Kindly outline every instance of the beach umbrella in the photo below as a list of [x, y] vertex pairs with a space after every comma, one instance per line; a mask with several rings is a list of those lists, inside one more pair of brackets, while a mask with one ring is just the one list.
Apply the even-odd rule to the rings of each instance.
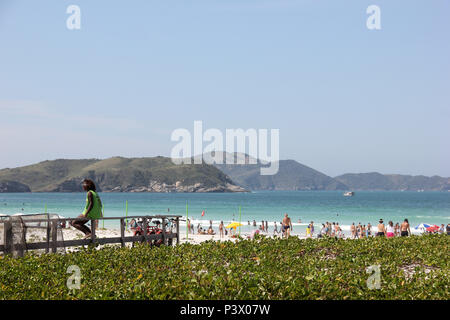
[[435, 225], [433, 225], [425, 229], [429, 232], [435, 232], [439, 231], [440, 227], [439, 229], [439, 226]]
[[422, 223], [418, 225], [414, 228], [417, 230], [425, 231], [427, 228], [431, 227], [431, 225]]
[[234, 222], [230, 223], [227, 227], [226, 225], [226, 228], [232, 228], [236, 229], [238, 226], [242, 226], [242, 224], [238, 222]]

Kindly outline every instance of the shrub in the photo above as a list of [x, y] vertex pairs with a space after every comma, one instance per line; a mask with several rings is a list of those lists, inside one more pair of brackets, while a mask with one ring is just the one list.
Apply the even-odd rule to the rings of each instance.
[[[68, 254], [46, 254], [39, 256], [29, 254], [22, 258], [0, 257], [0, 299], [7, 299], [444, 299], [449, 300], [449, 260], [448, 247], [450, 238], [444, 234], [391, 239], [373, 238], [355, 240], [313, 239], [300, 240], [294, 236], [289, 239], [258, 238], [260, 239], [220, 242], [208, 241], [196, 246], [188, 243], [173, 247], [150, 248], [146, 245], [139, 245], [133, 248], [117, 248], [107, 247], [97, 250], [91, 248]], [[69, 290], [65, 284], [69, 275], [66, 269], [71, 265], [77, 265], [81, 271], [81, 289]], [[367, 279], [371, 275], [365, 271], [370, 265], [381, 265], [381, 288], [372, 290], [367, 288]]]

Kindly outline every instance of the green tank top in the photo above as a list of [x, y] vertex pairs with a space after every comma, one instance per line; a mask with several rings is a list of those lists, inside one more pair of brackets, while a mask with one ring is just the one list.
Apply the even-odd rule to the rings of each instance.
[[88, 214], [87, 217], [93, 219], [97, 219], [102, 217], [102, 204], [100, 198], [97, 193], [91, 190], [92, 191], [88, 191], [86, 198], [86, 205], [83, 214], [85, 215], [88, 209], [89, 205], [89, 199], [88, 197], [89, 193], [92, 193], [93, 199], [93, 206], [91, 210]]

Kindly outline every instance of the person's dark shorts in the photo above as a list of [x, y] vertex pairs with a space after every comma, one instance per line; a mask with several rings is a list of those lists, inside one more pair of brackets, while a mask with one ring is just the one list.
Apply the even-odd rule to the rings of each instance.
[[402, 237], [407, 236], [408, 236], [408, 231], [401, 231], [401, 235]]
[[385, 235], [384, 232], [379, 232], [378, 231], [377, 236], [384, 236]]
[[75, 224], [73, 223], [80, 224], [84, 224], [88, 222], [89, 220], [88, 218], [84, 217], [77, 217], [76, 219], [71, 221], [71, 224]]

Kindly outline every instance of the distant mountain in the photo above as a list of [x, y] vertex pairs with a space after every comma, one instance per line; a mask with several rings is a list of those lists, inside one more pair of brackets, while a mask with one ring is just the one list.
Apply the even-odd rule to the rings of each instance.
[[[260, 168], [267, 164], [243, 154], [228, 154], [233, 160], [241, 159], [247, 164], [189, 164], [175, 165], [168, 157], [136, 158], [129, 158], [117, 157], [101, 160], [97, 159], [89, 159], [71, 160], [63, 159], [41, 162], [37, 164], [17, 168], [0, 170], [0, 192], [80, 192], [82, 179], [89, 178], [95, 181], [99, 190], [106, 192], [243, 192], [247, 190], [402, 190], [415, 191], [419, 190], [442, 191], [450, 190], [450, 178], [402, 175], [384, 175], [376, 172], [370, 173], [346, 174], [333, 178], [293, 160], [279, 160], [279, 172], [274, 175], [261, 175]], [[257, 164], [249, 164], [253, 159]], [[224, 159], [228, 156], [224, 152]]]
[[186, 164], [180, 165], [173, 164], [170, 158], [163, 157], [143, 158], [131, 158], [116, 157], [103, 160], [93, 159], [71, 160], [63, 159], [41, 162], [37, 164], [11, 169], [0, 170], [0, 181], [5, 181], [0, 186], [0, 192], [11, 192], [11, 190], [26, 190], [34, 192], [77, 192], [82, 191], [81, 186], [82, 179], [89, 178], [95, 181], [99, 190], [105, 191], [122, 192], [241, 192], [245, 190], [235, 185], [231, 179], [222, 172], [213, 166], [205, 164], [191, 165]]
[[338, 176], [334, 178], [347, 186], [350, 190], [395, 190], [416, 191], [420, 190], [431, 191], [445, 191], [450, 190], [450, 178], [445, 178], [437, 176], [428, 177], [424, 176], [399, 175], [395, 174], [382, 174], [375, 172], [370, 173], [351, 173]]
[[[346, 185], [320, 172], [299, 163], [293, 160], [283, 160], [279, 161], [279, 171], [274, 175], [260, 175], [260, 168], [265, 165], [258, 160], [256, 164], [213, 164], [230, 177], [236, 183], [244, 188], [252, 190], [344, 190], [348, 189]], [[246, 162], [248, 163], [248, 158]]]

